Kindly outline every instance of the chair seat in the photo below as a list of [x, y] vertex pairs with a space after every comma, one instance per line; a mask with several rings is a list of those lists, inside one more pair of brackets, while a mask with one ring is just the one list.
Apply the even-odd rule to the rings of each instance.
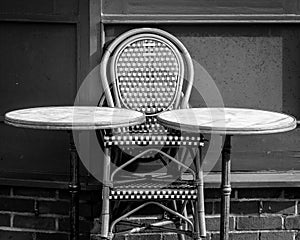
[[104, 136], [104, 142], [106, 146], [121, 145], [131, 146], [133, 145], [146, 146], [150, 145], [151, 146], [203, 146], [203, 140], [199, 134], [194, 134], [177, 131], [166, 128], [157, 122], [157, 119], [154, 117], [146, 117], [146, 123], [141, 124], [131, 127], [114, 129], [111, 133]]
[[176, 200], [180, 199], [184, 200], [185, 199], [193, 200], [197, 198], [197, 191], [193, 181], [185, 181], [175, 182], [171, 184], [167, 185], [157, 182], [142, 181], [144, 182], [139, 182], [123, 184], [115, 186], [110, 190], [110, 199], [115, 200], [137, 200], [162, 199], [160, 200], [167, 199], [176, 199]]
[[104, 136], [104, 142], [107, 146], [120, 145], [124, 145], [128, 146], [135, 145], [146, 146], [150, 145], [157, 146], [202, 146], [204, 145], [203, 141], [200, 136], [192, 136], [190, 135], [186, 136], [170, 135], [166, 133], [156, 133], [134, 132], [119, 132], [121, 133], [116, 133], [112, 135], [108, 135]]

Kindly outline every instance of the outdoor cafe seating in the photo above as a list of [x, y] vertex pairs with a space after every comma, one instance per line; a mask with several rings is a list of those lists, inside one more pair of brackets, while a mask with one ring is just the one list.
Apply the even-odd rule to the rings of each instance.
[[[187, 135], [180, 132], [166, 128], [157, 122], [157, 115], [167, 110], [187, 108], [194, 77], [193, 65], [190, 55], [184, 46], [176, 37], [162, 30], [151, 28], [138, 28], [124, 33], [115, 39], [106, 49], [101, 64], [101, 79], [105, 94], [100, 101], [99, 106], [106, 106], [120, 108], [127, 108], [141, 112], [146, 115], [146, 122], [136, 126], [98, 132], [105, 150], [105, 157], [104, 166], [109, 166], [111, 161], [111, 168], [103, 168], [110, 174], [103, 174], [103, 193], [101, 237], [108, 238], [121, 234], [137, 232], [145, 230], [170, 230], [170, 226], [174, 225], [173, 231], [178, 233], [181, 239], [186, 235], [198, 240], [202, 236], [206, 236], [204, 210], [203, 181], [200, 157], [201, 151], [204, 141], [200, 134]], [[146, 226], [126, 222], [127, 217], [132, 216], [141, 209], [152, 205], [157, 206], [162, 209], [162, 213], [157, 221]], [[192, 155], [194, 168], [190, 167], [191, 163], [185, 165], [184, 158], [188, 154]], [[125, 231], [117, 231], [116, 225], [132, 225]], [[185, 180], [181, 177], [185, 172], [193, 176], [193, 180]], [[124, 201], [134, 202], [125, 209], [121, 207]], [[188, 217], [192, 210], [192, 220]]]

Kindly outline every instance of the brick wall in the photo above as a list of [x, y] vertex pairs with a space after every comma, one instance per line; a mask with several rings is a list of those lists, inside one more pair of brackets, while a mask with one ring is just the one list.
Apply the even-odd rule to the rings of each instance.
[[[300, 240], [300, 211], [300, 188], [255, 188], [257, 189], [248, 188], [246, 189], [233, 189], [231, 197], [231, 213], [230, 222], [231, 240]], [[206, 221], [208, 233], [207, 240], [219, 240], [219, 234], [218, 234], [220, 223], [220, 195], [218, 189], [205, 189], [205, 195]], [[126, 236], [118, 239], [131, 240], [151, 240], [173, 240], [177, 239], [176, 234], [170, 233], [166, 234], [150, 233], [137, 235]], [[145, 219], [141, 220], [135, 218], [135, 221], [145, 222]], [[98, 239], [95, 234], [94, 239]], [[151, 209], [152, 213], [155, 210]]]
[[[231, 196], [231, 222], [230, 220], [231, 239], [248, 240], [300, 240], [300, 217], [298, 214], [300, 194], [300, 189], [294, 188], [288, 188], [284, 189], [280, 188], [269, 188], [253, 189], [234, 189]], [[211, 240], [219, 239], [218, 231], [219, 223], [219, 217], [216, 215], [220, 213], [220, 207], [219, 194], [214, 190], [207, 190], [206, 193], [207, 209], [207, 227]]]
[[[300, 240], [300, 215], [298, 214], [300, 210], [300, 189], [294, 188], [265, 188], [253, 189], [250, 188], [246, 189], [234, 189], [231, 198], [231, 216], [230, 220], [231, 240]], [[68, 217], [69, 201], [69, 195], [67, 190], [46, 189], [23, 187], [12, 187], [0, 186], [0, 239], [23, 240], [64, 240], [68, 239], [68, 235], [69, 221]], [[86, 240], [90, 239], [90, 231], [95, 232], [99, 227], [99, 222], [97, 218], [100, 213], [100, 193], [96, 191], [81, 192], [80, 203], [80, 216], [81, 240]], [[220, 195], [217, 189], [205, 189], [208, 238], [208, 240], [215, 240], [219, 239], [218, 231], [219, 229]], [[171, 233], [160, 234], [158, 233], [150, 233], [147, 235], [142, 234], [122, 237], [119, 239], [134, 240], [140, 239], [163, 240], [176, 239], [176, 235]], [[93, 239], [97, 239], [97, 234], [91, 234]], [[134, 220], [140, 222], [146, 220], [137, 218]]]
[[[0, 240], [58, 240], [68, 240], [69, 220], [68, 216], [69, 212], [69, 195], [67, 190], [62, 190], [21, 187], [12, 187], [0, 186]], [[80, 226], [81, 236], [80, 240], [90, 240], [90, 230], [92, 229], [94, 220], [99, 214], [99, 203], [100, 195], [96, 192], [82, 192], [80, 198]]]

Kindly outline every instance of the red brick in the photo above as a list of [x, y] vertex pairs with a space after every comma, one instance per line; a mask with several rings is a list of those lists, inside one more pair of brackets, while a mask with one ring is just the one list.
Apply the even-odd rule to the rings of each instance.
[[[216, 199], [220, 200], [221, 198], [221, 192], [219, 188], [215, 188], [217, 189], [205, 189], [204, 192], [205, 199]], [[235, 192], [234, 188], [231, 192], [231, 198], [234, 198], [235, 196], [234, 197], [235, 193]]]
[[69, 235], [64, 233], [38, 233], [35, 235], [37, 235], [36, 239], [41, 240], [69, 240]]
[[[246, 214], [258, 214], [259, 212], [259, 202], [257, 201], [231, 201], [230, 208], [230, 213], [243, 215]], [[215, 214], [219, 214], [220, 212], [221, 204], [220, 202], [216, 202], [215, 205]]]
[[205, 199], [220, 199], [221, 197], [220, 189], [204, 189], [204, 193]]
[[[86, 218], [94, 218], [99, 217], [100, 213], [100, 210], [101, 206], [99, 205], [94, 205], [90, 203], [80, 203], [79, 206], [79, 215]], [[60, 212], [63, 214], [68, 215], [69, 208], [70, 204], [69, 202], [61, 203], [64, 201], [62, 201], [57, 205], [63, 204], [61, 205], [65, 205], [65, 209]], [[52, 204], [52, 210], [57, 212], [57, 213], [59, 212], [55, 210], [55, 205], [57, 204]]]
[[28, 199], [18, 199], [7, 197], [0, 197], [0, 210], [8, 211], [23, 212], [34, 212], [34, 200]]
[[[49, 201], [46, 203], [42, 203], [42, 210], [45, 211], [49, 211], [49, 213], [55, 213], [64, 215], [68, 215], [70, 203], [69, 202], [59, 201], [55, 202]], [[86, 218], [94, 218], [99, 217], [100, 213], [101, 206], [99, 205], [88, 203], [80, 203], [79, 206], [79, 215]], [[59, 206], [64, 207], [64, 209], [57, 209], [55, 208]]]
[[[258, 233], [245, 233], [237, 232], [239, 233], [235, 232], [237, 233], [230, 233], [229, 235], [229, 239], [232, 240], [259, 240], [259, 236]], [[212, 234], [211, 239], [212, 240], [220, 240], [220, 235], [218, 234]]]
[[296, 235], [292, 232], [262, 232], [261, 235], [260, 240], [294, 240], [294, 235]]
[[55, 200], [57, 201], [38, 201], [38, 205], [39, 213], [41, 214], [45, 214], [50, 213], [57, 214], [68, 215], [69, 213], [69, 203], [64, 201], [59, 201]]
[[56, 190], [52, 189], [40, 188], [35, 188], [19, 187], [15, 187], [13, 190], [13, 194], [17, 196], [27, 196], [36, 197], [51, 198], [55, 198], [56, 194]]
[[270, 198], [274, 198], [278, 199], [279, 198], [283, 198], [283, 189], [281, 188], [256, 188], [250, 189], [252, 188], [249, 188], [245, 189], [239, 189], [237, 190], [238, 194], [238, 198], [254, 199]]
[[162, 240], [178, 240], [178, 237], [176, 233], [170, 233], [168, 234], [163, 234], [162, 236]]
[[162, 237], [161, 234], [138, 234], [136, 235], [129, 235], [127, 236], [127, 240], [161, 240]]
[[93, 191], [81, 191], [79, 196], [80, 200], [85, 201], [93, 202], [97, 202], [101, 201], [102, 197], [100, 188], [99, 190]]
[[100, 202], [95, 202], [97, 203], [88, 203], [91, 205], [92, 209], [91, 215], [93, 215], [90, 217], [95, 218], [96, 218], [100, 216], [101, 214], [101, 207], [102, 209]]
[[[92, 221], [80, 220], [79, 224], [79, 228], [80, 232], [85, 233], [89, 233], [92, 227], [93, 227], [93, 223]], [[59, 221], [59, 231], [69, 231], [70, 229], [70, 223], [69, 218], [60, 218]]]
[[215, 205], [211, 202], [205, 202], [205, 214], [213, 214], [213, 205]]
[[4, 186], [0, 186], [0, 195], [5, 195], [6, 196], [10, 195], [10, 187]]
[[59, 221], [58, 224], [59, 222], [59, 226], [58, 230], [61, 231], [69, 231], [70, 229], [70, 222], [69, 218], [61, 218], [57, 221]]
[[[219, 231], [220, 229], [220, 218], [218, 217], [207, 217], [206, 220], [206, 227], [208, 231]], [[230, 223], [229, 221], [230, 225], [229, 223], [230, 227], [230, 230], [233, 230], [234, 228], [234, 218], [230, 217]]]
[[300, 230], [300, 217], [299, 215], [297, 216], [290, 216], [286, 217], [285, 222], [285, 228], [289, 230]]
[[230, 206], [230, 212], [234, 214], [258, 214], [259, 212], [259, 202], [257, 201], [233, 201]]
[[59, 190], [59, 196], [58, 194], [60, 200], [61, 199], [65, 199], [69, 200], [70, 198], [70, 192], [67, 190]]
[[251, 216], [247, 217], [237, 217], [237, 229], [240, 230], [273, 230], [278, 229], [278, 230], [282, 229], [282, 218], [279, 216], [258, 217], [255, 216]]
[[[81, 201], [97, 202], [101, 201], [101, 191], [99, 190], [97, 191], [80, 191], [79, 197]], [[70, 199], [70, 192], [67, 190], [59, 190], [59, 198], [62, 199]]]
[[[177, 234], [175, 233], [163, 233], [162, 236], [162, 240], [177, 240], [179, 239]], [[192, 240], [194, 239], [186, 235], [184, 235], [186, 240]], [[205, 240], [210, 240], [210, 236], [208, 232], [206, 239], [205, 237]]]
[[25, 216], [21, 216], [15, 215], [17, 216], [14, 216], [13, 226], [16, 227], [24, 228], [37, 229], [50, 230], [54, 230], [55, 228], [55, 219], [53, 218], [43, 217]]
[[10, 214], [0, 214], [0, 226], [10, 226]]
[[[90, 238], [89, 240], [101, 240], [102, 239], [100, 235], [101, 234], [92, 234], [91, 233]], [[126, 240], [126, 237], [121, 235], [119, 236], [114, 236], [113, 240]]]
[[295, 210], [296, 202], [292, 201], [264, 201], [263, 200], [262, 205], [261, 213], [270, 213], [287, 214], [295, 214]]
[[79, 236], [79, 240], [91, 240], [90, 235], [91, 234], [80, 234]]
[[85, 217], [94, 217], [93, 210], [93, 206], [92, 208], [91, 204], [85, 203], [81, 203], [79, 206], [79, 215]]
[[35, 239], [36, 233], [31, 233], [23, 231], [22, 232], [18, 231], [8, 231], [0, 230], [0, 239], [7, 240], [31, 240]]

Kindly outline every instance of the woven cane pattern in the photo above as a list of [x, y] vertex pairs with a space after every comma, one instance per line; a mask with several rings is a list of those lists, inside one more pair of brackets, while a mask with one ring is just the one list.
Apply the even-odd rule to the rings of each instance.
[[120, 99], [125, 106], [125, 107], [142, 112], [146, 114], [155, 114], [171, 108], [176, 96], [180, 72], [178, 59], [172, 48], [166, 43], [158, 39], [152, 38], [148, 38], [144, 39], [136, 40], [128, 44], [121, 52], [116, 60], [116, 76]]
[[133, 126], [133, 127], [114, 129], [112, 135], [108, 135], [104, 136], [104, 141], [107, 146], [120, 145], [127, 146], [136, 145], [145, 146], [147, 145], [154, 146], [203, 146], [203, 141], [200, 136], [201, 135], [189, 134], [183, 135], [179, 132], [175, 131], [170, 132], [169, 130], [157, 122], [156, 116], [148, 116], [146, 119], [146, 123]]
[[197, 191], [194, 185], [188, 182], [176, 183], [166, 186], [158, 183], [145, 182], [141, 183], [137, 183], [118, 186], [114, 187], [110, 192], [110, 199], [117, 200], [126, 200], [135, 199], [139, 200], [150, 199], [186, 199], [193, 200], [197, 198]]
[[158, 146], [203, 146], [203, 142], [202, 142], [200, 137], [179, 136], [173, 135], [151, 134], [146, 134], [142, 132], [140, 133], [136, 133], [132, 134], [127, 132], [128, 133], [123, 133], [119, 135], [107, 136], [104, 137], [105, 142], [107, 146], [120, 145], [128, 145], [128, 146], [132, 145], [149, 146], [147, 145]]

